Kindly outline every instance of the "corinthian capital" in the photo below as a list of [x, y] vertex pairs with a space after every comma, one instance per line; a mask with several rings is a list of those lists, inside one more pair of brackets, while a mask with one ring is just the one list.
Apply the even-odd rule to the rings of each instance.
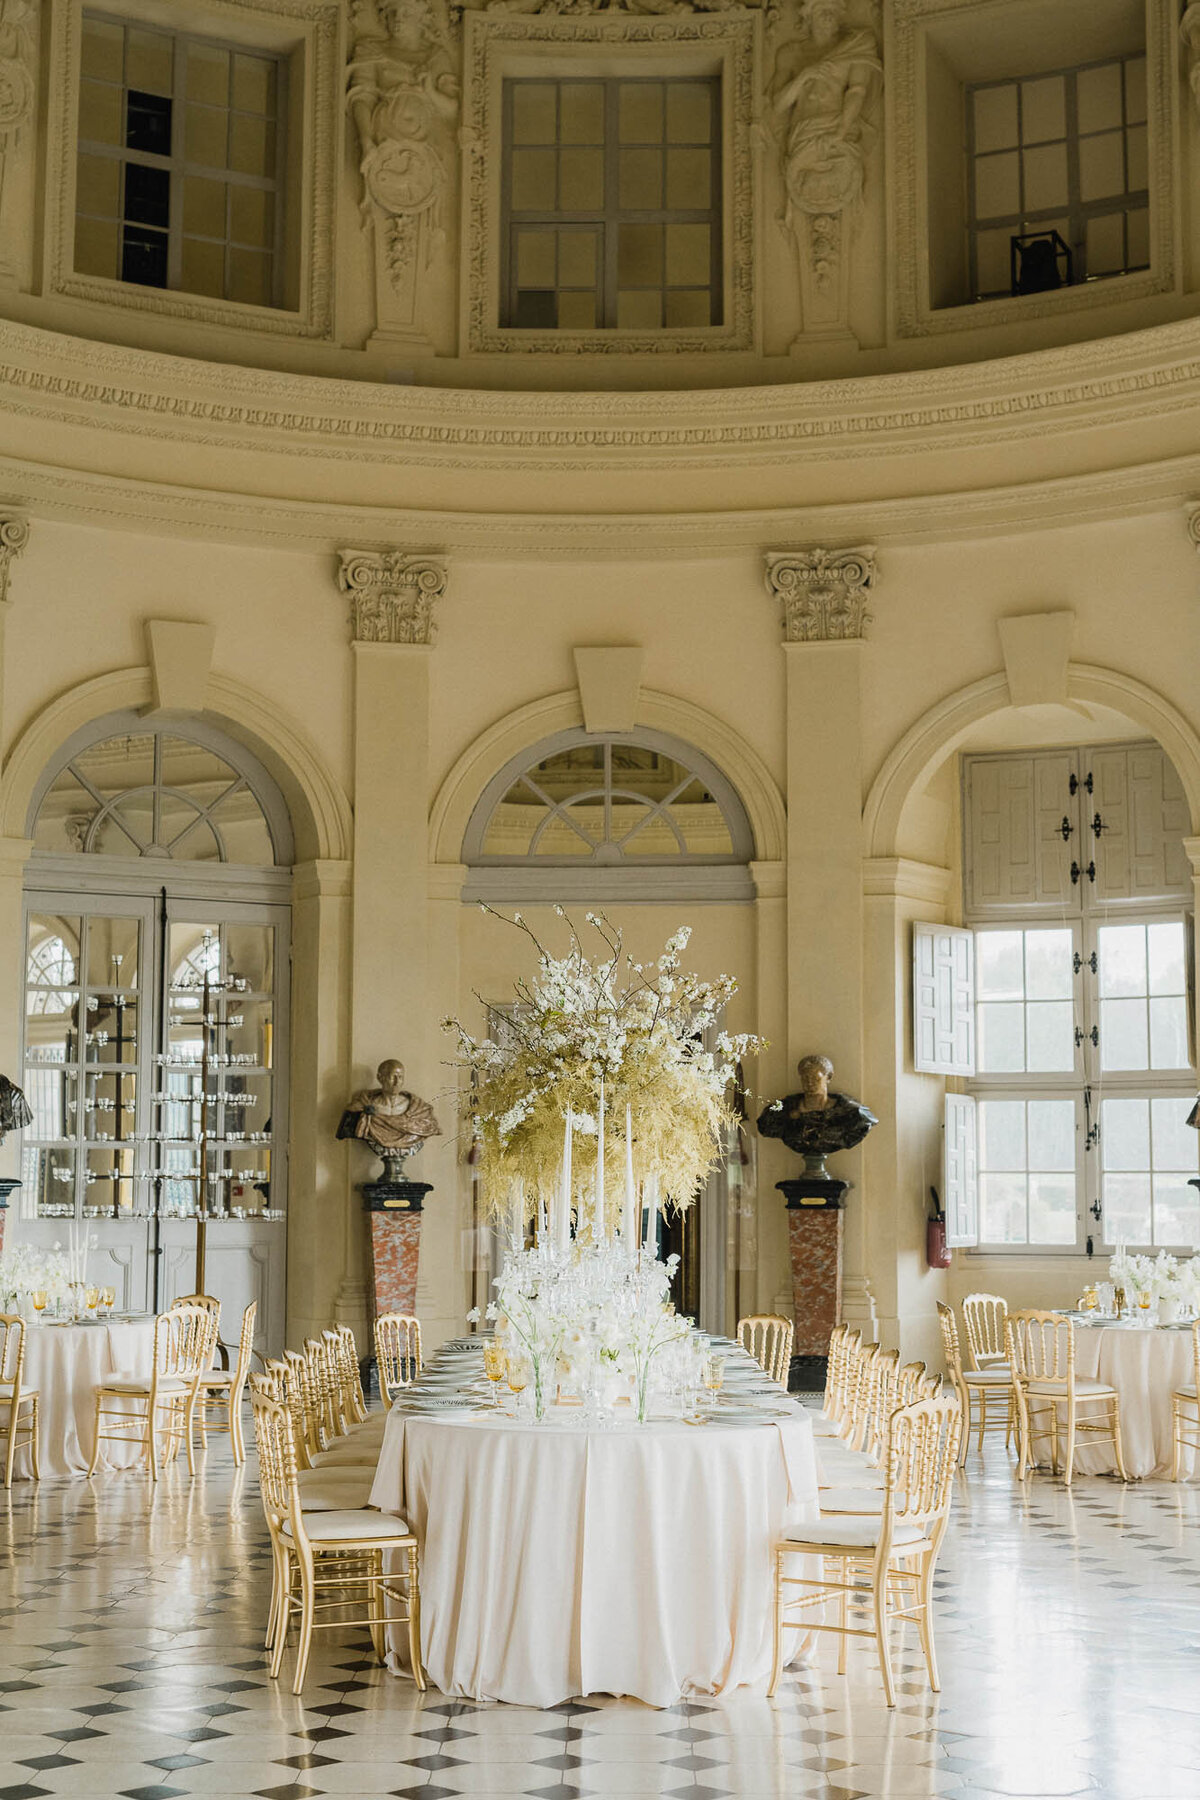
[[768, 591], [782, 604], [785, 642], [810, 642], [861, 639], [872, 616], [866, 611], [866, 599], [875, 579], [875, 547], [861, 546], [830, 551], [819, 547], [765, 553], [765, 578]]
[[27, 520], [18, 515], [0, 512], [0, 606], [7, 601], [10, 568], [13, 561], [26, 546], [29, 536], [29, 525]]
[[443, 594], [448, 574], [444, 557], [392, 550], [379, 552], [347, 549], [340, 553], [338, 589], [350, 597], [352, 641], [403, 644], [430, 644], [435, 630], [434, 603]]

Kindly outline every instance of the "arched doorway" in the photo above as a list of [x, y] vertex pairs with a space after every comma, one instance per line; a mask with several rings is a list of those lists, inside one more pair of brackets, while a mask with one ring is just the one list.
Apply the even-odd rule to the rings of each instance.
[[89, 723], [63, 744], [33, 789], [26, 828], [35, 846], [26, 871], [26, 989], [23, 1083], [35, 1116], [23, 1139], [21, 1236], [49, 1243], [83, 1231], [92, 1240], [91, 1279], [117, 1288], [119, 1306], [154, 1309], [195, 1285], [196, 1217], [209, 1220], [205, 1283], [232, 1321], [249, 1298], [258, 1299], [260, 1345], [282, 1342], [285, 1287], [289, 894], [293, 847], [288, 810], [271, 775], [247, 749], [204, 720], [150, 722], [135, 713], [113, 713]]
[[[642, 728], [619, 734], [593, 734], [570, 727], [525, 747], [494, 774], [479, 796], [463, 836], [463, 859], [468, 871], [462, 897], [503, 909], [519, 905], [523, 917], [536, 923], [543, 908], [550, 934], [554, 932], [553, 907], [564, 906], [580, 923], [587, 910], [601, 910], [649, 955], [676, 924], [702, 916], [719, 943], [722, 925], [740, 912], [747, 927], [755, 888], [749, 871], [755, 844], [746, 809], [732, 782], [704, 752], [672, 734]], [[717, 1167], [695, 1206], [661, 1226], [660, 1248], [681, 1258], [675, 1296], [678, 1307], [713, 1330], [724, 1330], [730, 1240], [737, 1237], [741, 1163]], [[477, 989], [498, 1014], [506, 1005], [506, 986], [498, 973], [492, 989]], [[717, 967], [745, 967], [744, 953], [717, 948]], [[490, 1279], [498, 1250], [493, 1243], [481, 1263]], [[679, 905], [680, 915], [661, 910]]]

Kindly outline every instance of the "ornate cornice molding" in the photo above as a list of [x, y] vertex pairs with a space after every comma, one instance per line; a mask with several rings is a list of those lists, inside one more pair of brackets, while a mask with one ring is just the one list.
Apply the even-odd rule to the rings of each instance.
[[612, 465], [626, 471], [645, 467], [711, 465], [729, 460], [828, 461], [915, 450], [948, 452], [1120, 423], [1200, 409], [1200, 321], [1186, 320], [1117, 337], [940, 370], [753, 388], [715, 387], [672, 394], [666, 407], [661, 392], [506, 392], [396, 386], [238, 368], [235, 382], [224, 368], [195, 360], [68, 337], [9, 321], [0, 323], [0, 404], [9, 415], [67, 422], [104, 431], [110, 467], [114, 432], [241, 451], [267, 449], [292, 457], [362, 462], [410, 460], [427, 467], [544, 470]]
[[25, 548], [29, 538], [30, 530], [29, 523], [22, 515], [0, 511], [0, 606], [7, 605], [9, 579], [12, 562]]
[[872, 615], [866, 611], [866, 600], [875, 580], [875, 550], [872, 545], [830, 550], [818, 546], [765, 553], [765, 579], [767, 590], [782, 606], [785, 643], [830, 642], [863, 639]]
[[350, 598], [352, 643], [431, 644], [435, 628], [434, 604], [446, 590], [447, 570], [445, 559], [435, 555], [415, 555], [399, 550], [378, 551], [342, 549], [337, 579], [339, 590]]

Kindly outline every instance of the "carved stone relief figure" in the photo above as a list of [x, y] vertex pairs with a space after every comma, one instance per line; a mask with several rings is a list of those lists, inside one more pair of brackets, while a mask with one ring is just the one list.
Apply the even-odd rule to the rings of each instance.
[[34, 57], [37, 13], [34, 0], [0, 0], [0, 276], [13, 276], [4, 258], [4, 212], [6, 171], [19, 133], [32, 119], [35, 98]]
[[1180, 35], [1186, 51], [1186, 62], [1188, 78], [1195, 104], [1200, 110], [1200, 0], [1187, 0], [1180, 23]]
[[867, 154], [882, 86], [882, 66], [875, 24], [852, 22], [849, 0], [800, 0], [779, 15], [778, 30], [794, 32], [778, 45], [769, 100], [780, 132], [781, 166], [785, 196], [782, 223], [795, 244], [799, 259], [804, 333], [844, 336], [848, 330], [847, 266], [850, 232], [864, 193]]
[[453, 131], [459, 112], [458, 58], [443, 0], [357, 0], [353, 10], [356, 35], [349, 66], [347, 104], [359, 138], [363, 225], [373, 234], [377, 301], [377, 333], [422, 343], [417, 317], [420, 278], [445, 240], [444, 215], [454, 157]]

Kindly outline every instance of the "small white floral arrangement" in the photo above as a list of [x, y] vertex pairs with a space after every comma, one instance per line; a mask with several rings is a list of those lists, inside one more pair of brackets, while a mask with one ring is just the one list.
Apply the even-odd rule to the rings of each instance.
[[14, 1244], [0, 1256], [0, 1302], [7, 1311], [28, 1311], [26, 1304], [34, 1292], [44, 1292], [51, 1307], [67, 1298], [72, 1284], [71, 1257], [58, 1245], [49, 1250], [29, 1244]]
[[[524, 1357], [531, 1369], [535, 1417], [542, 1418], [560, 1374], [575, 1391], [612, 1389], [621, 1379], [634, 1400], [639, 1420], [644, 1420], [652, 1388], [652, 1371], [661, 1351], [692, 1336], [690, 1322], [675, 1313], [668, 1296], [678, 1257], [662, 1262], [644, 1255], [632, 1262], [615, 1242], [599, 1247], [573, 1242], [566, 1254], [546, 1246], [509, 1252], [495, 1284], [498, 1298], [483, 1314], [511, 1355]], [[481, 1322], [478, 1307], [467, 1315], [469, 1323]]]
[[1153, 1256], [1131, 1252], [1120, 1245], [1109, 1261], [1109, 1279], [1115, 1287], [1121, 1287], [1130, 1295], [1145, 1299], [1150, 1304], [1167, 1302], [1175, 1309], [1189, 1313], [1200, 1312], [1200, 1269], [1194, 1256], [1181, 1261], [1164, 1250]]

